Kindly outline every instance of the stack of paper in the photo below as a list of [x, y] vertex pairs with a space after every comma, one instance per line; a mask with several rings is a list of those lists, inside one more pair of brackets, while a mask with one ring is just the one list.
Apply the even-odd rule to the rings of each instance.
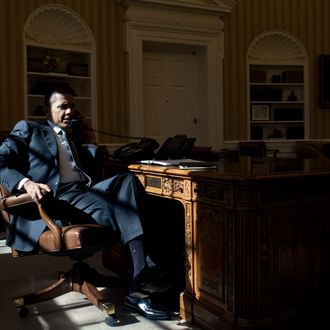
[[177, 166], [181, 169], [204, 169], [217, 168], [217, 164], [199, 160], [189, 159], [170, 159], [168, 160], [141, 160], [140, 163], [143, 164], [153, 165], [168, 166]]

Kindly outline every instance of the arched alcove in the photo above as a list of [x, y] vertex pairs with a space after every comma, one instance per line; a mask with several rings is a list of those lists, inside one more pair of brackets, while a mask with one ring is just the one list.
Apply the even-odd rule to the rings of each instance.
[[263, 63], [268, 64], [300, 64], [304, 65], [306, 62], [306, 57], [307, 57], [305, 49], [302, 43], [295, 37], [287, 32], [279, 31], [273, 30], [275, 31], [267, 31], [263, 33], [253, 40], [248, 50], [248, 63], [261, 64]]
[[68, 84], [75, 92], [77, 106], [84, 116], [90, 120], [92, 126], [95, 127], [96, 120], [95, 77], [95, 43], [93, 35], [88, 25], [80, 15], [71, 9], [65, 6], [57, 4], [47, 4], [37, 8], [31, 13], [26, 22], [23, 33], [24, 47], [25, 77], [25, 98], [26, 102], [25, 107], [25, 114], [27, 118], [34, 120], [43, 120], [41, 109], [43, 100], [43, 95], [48, 86], [59, 83]]
[[302, 43], [293, 35], [284, 31], [270, 30], [272, 31], [266, 31], [255, 38], [249, 46], [247, 54], [247, 72], [248, 82], [247, 86], [248, 108], [248, 129], [249, 139], [254, 140], [267, 140], [278, 145], [294, 140], [306, 139], [309, 135], [308, 114], [308, 62], [307, 53]]

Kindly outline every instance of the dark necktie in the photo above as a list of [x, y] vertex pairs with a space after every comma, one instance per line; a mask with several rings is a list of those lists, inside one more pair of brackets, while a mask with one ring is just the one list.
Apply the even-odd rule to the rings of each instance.
[[60, 138], [63, 144], [65, 144], [68, 152], [69, 153], [71, 158], [75, 163], [76, 164], [75, 168], [81, 175], [83, 177], [89, 181], [88, 186], [91, 182], [91, 179], [82, 169], [81, 163], [78, 154], [77, 150], [70, 136], [70, 134], [62, 130], [59, 133]]

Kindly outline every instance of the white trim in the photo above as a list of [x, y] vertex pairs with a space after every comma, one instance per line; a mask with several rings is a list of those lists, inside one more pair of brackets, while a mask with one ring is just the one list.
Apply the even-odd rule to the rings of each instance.
[[148, 5], [151, 6], [164, 6], [181, 8], [197, 10], [201, 10], [215, 12], [219, 13], [230, 12], [236, 4], [236, 0], [119, 0], [119, 2], [122, 2], [125, 6], [129, 6], [131, 4], [141, 4], [144, 6]]
[[[149, 8], [136, 7], [127, 9], [125, 15], [127, 22], [125, 23], [126, 35], [126, 48], [128, 71], [128, 93], [129, 121], [130, 135], [135, 136], [143, 136], [144, 131], [143, 118], [143, 70], [142, 66], [143, 54], [143, 42], [151, 42], [188, 45], [205, 48], [205, 59], [206, 69], [207, 101], [205, 106], [206, 118], [206, 128], [208, 137], [207, 144], [213, 147], [221, 147], [223, 144], [223, 63], [224, 43], [223, 22], [217, 17], [210, 15], [196, 15], [197, 20], [193, 20], [190, 26], [181, 23], [187, 19], [186, 13], [182, 12], [165, 12], [152, 8], [152, 14]], [[155, 18], [159, 17], [159, 23], [155, 22]], [[146, 20], [150, 17], [150, 21]]]

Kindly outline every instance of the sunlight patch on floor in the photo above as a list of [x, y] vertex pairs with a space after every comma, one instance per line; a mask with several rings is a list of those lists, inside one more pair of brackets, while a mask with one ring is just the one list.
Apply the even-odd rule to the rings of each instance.
[[6, 246], [5, 241], [5, 239], [2, 239], [1, 235], [0, 238], [0, 254], [4, 254], [11, 253], [11, 249], [10, 248]]

